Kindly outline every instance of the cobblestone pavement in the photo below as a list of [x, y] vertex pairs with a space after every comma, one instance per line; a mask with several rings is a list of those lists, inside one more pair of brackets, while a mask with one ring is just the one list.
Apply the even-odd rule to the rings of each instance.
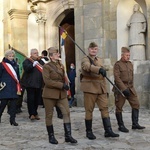
[[44, 108], [39, 107], [39, 116], [42, 118], [38, 121], [29, 121], [28, 115], [26, 107], [26, 103], [23, 104], [23, 112], [16, 117], [16, 121], [20, 125], [16, 127], [9, 124], [9, 116], [6, 110], [3, 114], [2, 118], [2, 122], [0, 124], [0, 150], [150, 150], [150, 110], [142, 108], [140, 110], [140, 114], [139, 123], [147, 128], [143, 130], [131, 130], [131, 113], [130, 108], [124, 108], [123, 116], [126, 127], [130, 130], [129, 133], [123, 133], [118, 131], [117, 123], [115, 117], [114, 110], [110, 112], [111, 124], [114, 132], [121, 134], [119, 138], [104, 138], [104, 131], [100, 114], [98, 108], [95, 108], [93, 116], [93, 131], [96, 136], [96, 140], [88, 140], [85, 135], [84, 114], [84, 108], [80, 107], [76, 107], [70, 108], [71, 113], [72, 131], [72, 136], [78, 140], [78, 144], [73, 145], [68, 143], [64, 142], [64, 136], [63, 123], [62, 119], [58, 119], [56, 116], [56, 112], [54, 112], [53, 123], [55, 132], [55, 136], [59, 143], [59, 144], [55, 145], [48, 143], [48, 137], [47, 132], [45, 126], [45, 115]]

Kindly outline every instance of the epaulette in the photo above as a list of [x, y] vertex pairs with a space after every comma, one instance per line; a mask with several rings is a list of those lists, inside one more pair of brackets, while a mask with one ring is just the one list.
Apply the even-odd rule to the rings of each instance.
[[119, 63], [120, 61], [119, 59], [118, 62], [117, 60], [115, 64]]

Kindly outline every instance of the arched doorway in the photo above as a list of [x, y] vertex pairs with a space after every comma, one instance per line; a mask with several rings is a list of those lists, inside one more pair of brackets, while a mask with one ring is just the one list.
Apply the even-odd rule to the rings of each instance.
[[69, 35], [74, 41], [74, 10], [72, 9], [61, 22], [60, 25], [62, 28], [66, 30], [69, 36], [66, 37], [65, 42], [65, 46], [66, 62], [66, 68], [68, 72], [69, 70], [70, 64], [73, 63], [75, 64], [75, 45], [71, 39], [70, 40]]

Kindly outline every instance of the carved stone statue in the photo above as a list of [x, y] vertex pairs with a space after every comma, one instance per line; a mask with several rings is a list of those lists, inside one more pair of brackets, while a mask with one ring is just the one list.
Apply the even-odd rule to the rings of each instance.
[[140, 12], [140, 6], [137, 4], [135, 4], [133, 8], [133, 13], [130, 18], [127, 24], [127, 25], [129, 28], [129, 44], [131, 56], [131, 60], [145, 60], [145, 40], [146, 24], [146, 20], [144, 14]]

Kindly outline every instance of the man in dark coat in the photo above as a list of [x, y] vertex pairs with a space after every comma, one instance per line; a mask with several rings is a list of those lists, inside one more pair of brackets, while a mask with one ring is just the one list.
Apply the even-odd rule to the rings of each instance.
[[70, 65], [70, 70], [68, 74], [68, 77], [70, 81], [70, 85], [71, 99], [69, 101], [69, 105], [71, 108], [74, 101], [75, 89], [75, 81], [76, 73], [75, 66], [72, 62]]
[[27, 94], [27, 105], [28, 109], [29, 117], [31, 120], [38, 120], [40, 119], [38, 115], [37, 108], [38, 110], [38, 102], [40, 101], [42, 94], [41, 92], [43, 83], [42, 74], [42, 65], [44, 64], [42, 60], [41, 59], [38, 54], [38, 50], [36, 49], [31, 49], [31, 53], [30, 51], [31, 56], [25, 60], [24, 59], [23, 66], [24, 72], [22, 78], [22, 85], [26, 88]]

